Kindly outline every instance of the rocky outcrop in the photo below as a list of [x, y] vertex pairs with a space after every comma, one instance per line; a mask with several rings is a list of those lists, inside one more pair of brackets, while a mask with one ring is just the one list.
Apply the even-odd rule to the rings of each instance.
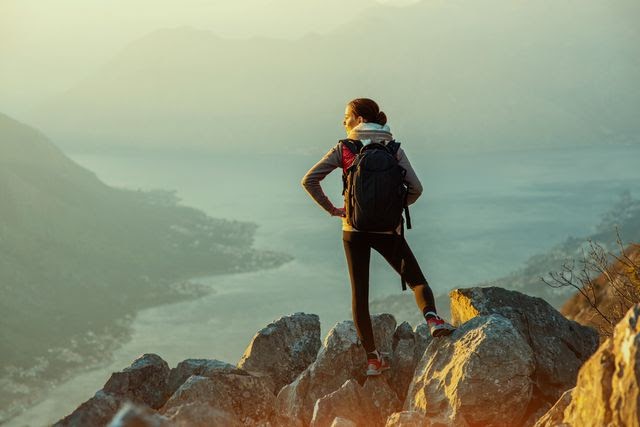
[[[579, 367], [596, 351], [599, 340], [597, 332], [592, 328], [584, 326], [565, 318], [545, 301], [540, 298], [528, 296], [517, 292], [495, 287], [477, 288], [459, 289], [451, 292], [452, 320], [454, 324], [461, 324], [476, 316], [498, 314], [508, 319], [517, 329], [533, 351], [535, 364], [534, 381], [534, 393], [538, 399], [552, 404], [568, 389], [574, 387]], [[544, 402], [537, 402], [538, 406]]]
[[273, 392], [273, 381], [268, 375], [257, 376], [245, 372], [241, 374], [221, 372], [217, 372], [207, 377], [194, 375], [189, 378], [171, 397], [162, 408], [160, 412], [168, 416], [172, 416], [180, 411], [180, 407], [196, 402], [207, 405], [212, 408], [231, 415], [240, 423], [244, 425], [258, 425], [262, 422], [272, 419], [275, 400]]
[[170, 397], [190, 376], [195, 375], [207, 377], [213, 376], [216, 373], [228, 373], [245, 374], [244, 370], [240, 369], [233, 365], [219, 360], [201, 359], [187, 359], [177, 364], [179, 365], [171, 369], [168, 381], [168, 393]]
[[344, 418], [353, 422], [358, 426], [382, 427], [387, 417], [399, 409], [401, 403], [394, 392], [387, 383], [384, 377], [368, 378], [363, 388], [353, 379], [348, 380], [338, 389], [317, 400], [315, 404], [311, 423], [311, 427], [330, 427], [335, 418]]
[[510, 321], [498, 314], [476, 317], [462, 325], [447, 339], [433, 340], [421, 360], [408, 393], [404, 409], [422, 412], [430, 419], [439, 421], [446, 425], [465, 426], [508, 426], [519, 425], [525, 415], [532, 393], [531, 375], [535, 367], [531, 349]]
[[144, 354], [133, 362], [131, 366], [126, 368], [121, 372], [113, 373], [102, 389], [107, 393], [128, 398], [135, 402], [137, 402], [147, 405], [152, 408], [156, 409], [163, 405], [168, 397], [168, 391], [167, 386], [170, 369], [167, 363], [160, 356], [153, 354]]
[[416, 365], [422, 356], [427, 345], [431, 338], [426, 324], [422, 324], [414, 329], [406, 322], [404, 322], [397, 327], [393, 337], [393, 342], [392, 347], [393, 351], [391, 363], [392, 369], [389, 376], [389, 383], [401, 401], [405, 399], [408, 387], [413, 377]]
[[238, 363], [238, 367], [250, 372], [259, 372], [269, 375], [274, 381], [274, 391], [275, 395], [285, 385], [291, 382], [314, 361], [321, 345], [319, 317], [314, 314], [296, 313], [290, 316], [285, 316], [266, 326], [255, 335]]
[[[413, 328], [407, 322], [397, 325], [394, 316], [385, 313], [371, 316], [377, 348], [391, 355], [391, 369], [376, 377], [366, 377], [366, 354], [358, 338], [352, 320], [339, 322], [329, 332], [318, 350], [319, 326], [317, 316], [298, 313], [278, 319], [257, 333], [237, 366], [216, 360], [187, 359], [172, 369], [157, 355], [144, 355], [128, 368], [112, 376], [103, 389], [57, 425], [106, 426], [121, 407], [125, 406], [114, 420], [114, 427], [127, 424], [202, 427], [211, 425], [264, 427], [371, 426], [375, 427], [406, 426], [490, 426], [531, 427], [536, 421], [541, 425], [596, 425], [594, 420], [625, 425], [637, 411], [637, 357], [637, 313], [626, 320], [625, 326], [584, 365], [574, 390], [566, 393], [559, 402], [549, 399], [560, 391], [564, 392], [576, 384], [576, 378], [557, 369], [576, 369], [597, 339], [595, 332], [565, 319], [540, 299], [496, 288], [475, 288], [452, 291], [452, 311], [458, 328], [451, 336], [432, 339], [424, 322]], [[582, 408], [587, 401], [595, 403], [587, 410]], [[548, 377], [560, 375], [560, 381]]]
[[575, 388], [561, 399], [535, 426], [546, 427], [564, 425], [569, 427], [610, 426], [640, 426], [640, 303], [631, 308], [614, 329], [613, 337], [606, 340], [580, 370]]
[[[365, 378], [366, 355], [359, 341], [354, 325], [352, 321], [343, 321], [335, 325], [329, 332], [314, 362], [291, 383], [282, 388], [277, 397], [276, 408], [278, 425], [305, 426], [310, 424], [316, 401], [341, 387], [344, 382], [350, 379], [354, 379], [359, 383], [363, 383]], [[374, 337], [379, 350], [391, 353], [392, 348], [392, 338], [395, 331], [396, 323], [395, 319], [389, 314], [372, 315]]]
[[144, 354], [134, 361], [131, 365], [120, 372], [113, 373], [103, 388], [96, 393], [93, 397], [79, 406], [72, 414], [57, 422], [55, 426], [67, 426], [106, 425], [123, 405], [128, 401], [141, 404], [154, 409], [160, 408], [169, 395], [167, 387], [170, 370], [167, 363], [160, 357], [154, 354]]
[[157, 413], [150, 408], [149, 407], [141, 406], [128, 402], [118, 411], [107, 427], [171, 427], [175, 425], [169, 422], [167, 418]]

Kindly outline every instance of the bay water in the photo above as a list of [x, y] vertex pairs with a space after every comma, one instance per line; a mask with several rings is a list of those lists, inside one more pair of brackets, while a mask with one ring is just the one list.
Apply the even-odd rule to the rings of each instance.
[[[351, 292], [341, 239], [340, 218], [330, 216], [317, 206], [300, 185], [301, 176], [326, 152], [320, 151], [268, 155], [195, 153], [164, 153], [110, 154], [66, 153], [70, 158], [93, 172], [108, 185], [133, 189], [175, 189], [183, 204], [203, 210], [210, 216], [258, 223], [254, 247], [291, 253], [294, 260], [278, 268], [256, 272], [196, 278], [192, 280], [210, 287], [211, 293], [199, 299], [155, 307], [139, 312], [132, 323], [132, 338], [115, 352], [108, 364], [79, 374], [51, 390], [42, 401], [9, 422], [8, 426], [40, 426], [50, 424], [65, 416], [100, 389], [111, 373], [125, 368], [141, 353], [157, 353], [172, 366], [187, 358], [213, 358], [235, 364], [258, 329], [284, 315], [299, 312], [319, 314], [323, 337], [337, 321], [351, 319]], [[406, 238], [436, 294], [498, 278], [519, 267], [529, 256], [546, 250], [570, 236], [586, 236], [626, 189], [638, 198], [640, 145], [614, 145], [606, 146], [465, 153], [426, 153], [406, 151], [424, 186], [423, 196], [410, 208], [413, 228], [406, 231]], [[401, 293], [399, 277], [378, 253], [371, 254], [371, 299]], [[321, 183], [335, 206], [342, 206], [340, 169], [335, 171]], [[410, 290], [401, 295], [409, 306], [416, 306]]]

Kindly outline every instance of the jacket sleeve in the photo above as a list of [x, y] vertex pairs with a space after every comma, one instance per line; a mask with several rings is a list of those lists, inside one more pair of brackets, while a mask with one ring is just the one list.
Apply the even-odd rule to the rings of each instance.
[[410, 205], [412, 204], [419, 198], [423, 191], [423, 187], [413, 168], [408, 159], [403, 149], [399, 147], [398, 154], [399, 165], [406, 170], [405, 183], [408, 187], [407, 204]]
[[327, 175], [335, 169], [342, 167], [342, 161], [341, 144], [339, 143], [329, 150], [320, 161], [315, 164], [305, 175], [301, 180], [301, 184], [311, 197], [326, 211], [331, 215], [335, 212], [337, 208], [333, 204], [325, 194], [320, 183]]

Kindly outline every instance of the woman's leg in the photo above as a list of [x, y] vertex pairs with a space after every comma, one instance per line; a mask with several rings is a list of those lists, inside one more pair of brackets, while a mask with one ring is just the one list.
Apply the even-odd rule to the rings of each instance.
[[405, 279], [409, 286], [413, 291], [417, 306], [424, 315], [428, 312], [436, 312], [435, 300], [431, 289], [415, 257], [403, 236], [398, 253], [394, 253], [396, 240], [402, 238], [394, 235], [381, 234], [376, 236], [372, 243], [372, 247], [382, 255], [396, 271], [400, 274], [401, 270], [401, 262], [404, 258], [405, 266]]
[[367, 236], [358, 232], [351, 232], [343, 231], [343, 243], [350, 277], [352, 292], [352, 314], [356, 330], [365, 350], [370, 354], [376, 350], [369, 310], [369, 279], [370, 247]]

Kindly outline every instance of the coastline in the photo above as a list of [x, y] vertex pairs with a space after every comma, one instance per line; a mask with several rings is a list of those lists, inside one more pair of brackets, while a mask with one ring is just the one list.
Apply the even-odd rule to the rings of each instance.
[[[197, 282], [203, 278], [248, 273], [278, 268], [291, 261], [293, 257], [289, 257], [282, 262], [258, 268], [249, 268], [245, 270], [213, 273], [195, 274], [189, 278], [170, 281], [165, 288], [168, 292], [158, 297], [153, 304], [144, 304], [125, 316], [114, 320], [111, 331], [104, 331], [98, 336], [91, 333], [91, 341], [81, 340], [76, 337], [69, 337], [70, 341], [80, 348], [70, 348], [51, 349], [67, 357], [67, 365], [62, 370], [48, 363], [43, 367], [33, 367], [30, 374], [17, 373], [22, 378], [35, 377], [41, 374], [48, 376], [46, 380], [27, 384], [15, 382], [3, 375], [0, 379], [0, 384], [16, 386], [25, 397], [24, 399], [16, 399], [0, 410], [0, 426], [31, 426], [31, 424], [14, 424], [18, 419], [29, 410], [44, 402], [49, 394], [57, 387], [75, 377], [105, 368], [114, 362], [114, 353], [132, 340], [133, 324], [137, 315], [145, 310], [178, 303], [197, 300], [207, 296], [218, 295], [218, 291], [207, 285]], [[84, 341], [85, 346], [77, 343]]]

